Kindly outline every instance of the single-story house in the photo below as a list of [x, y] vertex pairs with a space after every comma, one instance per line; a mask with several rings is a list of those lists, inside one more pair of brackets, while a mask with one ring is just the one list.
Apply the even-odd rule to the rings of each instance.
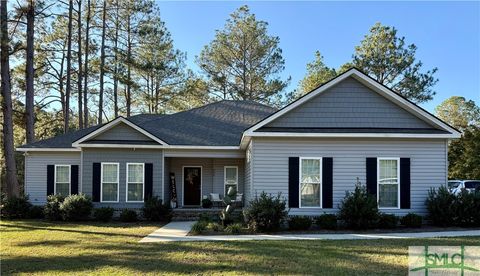
[[280, 110], [251, 101], [226, 100], [170, 115], [142, 114], [127, 118], [119, 117], [110, 122], [22, 146], [16, 150], [25, 152], [25, 190], [33, 204], [45, 204], [48, 194], [69, 194], [81, 192], [91, 196], [96, 206], [111, 206], [115, 208], [141, 208], [146, 197], [157, 196], [167, 202], [176, 196], [179, 208], [200, 206], [202, 198], [214, 193], [223, 195], [230, 186], [235, 186], [242, 195], [245, 204], [263, 192], [276, 195], [280, 192], [287, 202], [291, 215], [316, 215], [336, 211], [346, 192], [354, 189], [357, 179], [377, 198], [379, 207], [383, 212], [401, 215], [410, 212], [426, 214], [425, 200], [430, 189], [447, 183], [448, 139], [460, 137], [461, 133], [453, 127], [356, 69], [351, 69]]

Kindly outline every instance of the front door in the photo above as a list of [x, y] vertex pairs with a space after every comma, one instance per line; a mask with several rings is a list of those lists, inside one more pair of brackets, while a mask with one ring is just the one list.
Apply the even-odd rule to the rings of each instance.
[[201, 201], [201, 167], [184, 167], [183, 171], [184, 183], [184, 201], [183, 205], [192, 206], [199, 206]]

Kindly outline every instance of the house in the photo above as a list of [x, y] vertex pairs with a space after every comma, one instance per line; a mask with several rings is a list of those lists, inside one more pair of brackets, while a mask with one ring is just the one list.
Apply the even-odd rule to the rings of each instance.
[[383, 212], [401, 215], [410, 212], [426, 214], [424, 202], [430, 189], [447, 183], [447, 140], [460, 137], [460, 132], [421, 108], [356, 69], [351, 69], [280, 110], [250, 101], [222, 101], [171, 115], [139, 115], [126, 118], [120, 117], [108, 123], [25, 145], [16, 150], [25, 152], [25, 190], [33, 204], [44, 204], [48, 194], [60, 193], [65, 194], [82, 192], [92, 197], [96, 206], [111, 206], [115, 208], [139, 208], [146, 197], [157, 196], [168, 202], [175, 193], [179, 207], [199, 206], [203, 197], [213, 193], [224, 194], [228, 187], [236, 186], [246, 204], [263, 191], [272, 194], [281, 193], [287, 201], [292, 215], [315, 215], [336, 211], [346, 191], [353, 191], [357, 177], [378, 200], [379, 207]]

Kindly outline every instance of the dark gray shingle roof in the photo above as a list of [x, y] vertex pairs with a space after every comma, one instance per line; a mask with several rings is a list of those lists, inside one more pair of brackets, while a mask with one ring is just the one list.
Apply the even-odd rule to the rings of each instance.
[[[142, 114], [126, 118], [130, 121], [155, 136], [171, 145], [219, 146], [238, 146], [244, 130], [276, 111], [274, 108], [251, 101], [229, 101], [225, 100], [189, 110], [169, 115]], [[99, 128], [99, 125], [89, 128], [58, 136], [52, 138], [21, 146], [20, 148], [71, 148], [71, 143]]]

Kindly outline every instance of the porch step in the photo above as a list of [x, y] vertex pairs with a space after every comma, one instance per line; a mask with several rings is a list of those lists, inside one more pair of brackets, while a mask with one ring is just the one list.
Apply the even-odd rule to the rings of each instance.
[[[172, 212], [172, 221], [193, 221], [198, 220], [203, 214], [203, 216], [207, 215], [213, 219], [213, 220], [217, 220], [218, 219], [222, 209], [220, 208], [202, 209], [204, 208], [179, 208], [177, 209], [173, 209]], [[237, 216], [241, 215], [242, 210], [240, 209], [235, 209], [232, 215]]]

